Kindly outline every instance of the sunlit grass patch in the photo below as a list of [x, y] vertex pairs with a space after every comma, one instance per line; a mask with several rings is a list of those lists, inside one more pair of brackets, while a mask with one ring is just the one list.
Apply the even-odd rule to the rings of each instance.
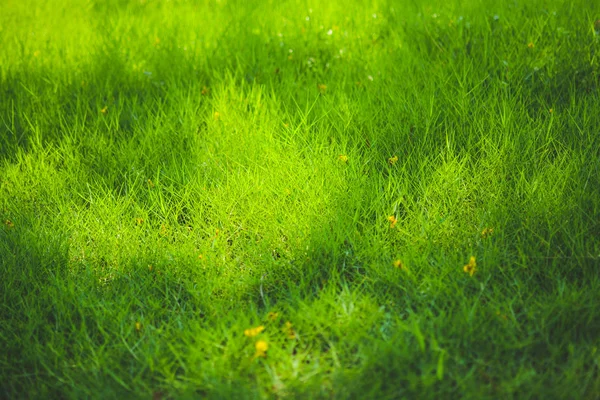
[[593, 398], [600, 390], [598, 363], [598, 280], [600, 187], [597, 14], [590, 2], [393, 2], [291, 2], [66, 1], [6, 3], [0, 16], [0, 281], [0, 345], [0, 397], [21, 398], [511, 398]]

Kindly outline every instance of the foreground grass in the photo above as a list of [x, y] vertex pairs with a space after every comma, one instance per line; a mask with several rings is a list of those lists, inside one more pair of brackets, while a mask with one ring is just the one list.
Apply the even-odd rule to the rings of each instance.
[[[315, 398], [595, 398], [600, 395], [600, 278], [600, 97], [600, 38], [593, 25], [600, 16], [588, 1], [472, 2], [226, 2], [134, 1], [7, 2], [0, 14], [0, 294], [0, 397], [215, 398], [308, 397]], [[476, 269], [463, 268], [473, 256]]]

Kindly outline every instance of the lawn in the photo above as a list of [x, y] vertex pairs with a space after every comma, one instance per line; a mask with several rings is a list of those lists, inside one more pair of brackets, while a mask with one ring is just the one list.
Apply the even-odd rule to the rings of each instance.
[[449, 0], [304, 1], [170, 0], [3, 0], [0, 19], [0, 398], [191, 399], [195, 398], [468, 399], [598, 399], [600, 395], [600, 35], [600, 9], [588, 0], [519, 1]]

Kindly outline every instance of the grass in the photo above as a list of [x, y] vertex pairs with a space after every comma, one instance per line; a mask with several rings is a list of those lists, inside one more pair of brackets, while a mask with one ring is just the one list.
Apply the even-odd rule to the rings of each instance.
[[[21, 398], [532, 398], [594, 399], [600, 397], [600, 96], [600, 33], [593, 27], [599, 11], [590, 1], [338, 1], [108, 1], [76, 0], [43, 2], [8, 0], [0, 14], [0, 275], [0, 397]], [[263, 332], [243, 332], [263, 325]]]

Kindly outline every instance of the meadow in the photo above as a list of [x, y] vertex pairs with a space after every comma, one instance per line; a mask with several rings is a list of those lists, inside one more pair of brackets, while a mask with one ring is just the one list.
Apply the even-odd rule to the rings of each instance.
[[600, 8], [589, 0], [518, 1], [450, 0], [282, 0], [164, 0], [3, 0], [0, 17], [0, 398], [60, 398], [185, 399], [202, 398], [453, 399], [596, 399], [600, 397], [600, 26]]

